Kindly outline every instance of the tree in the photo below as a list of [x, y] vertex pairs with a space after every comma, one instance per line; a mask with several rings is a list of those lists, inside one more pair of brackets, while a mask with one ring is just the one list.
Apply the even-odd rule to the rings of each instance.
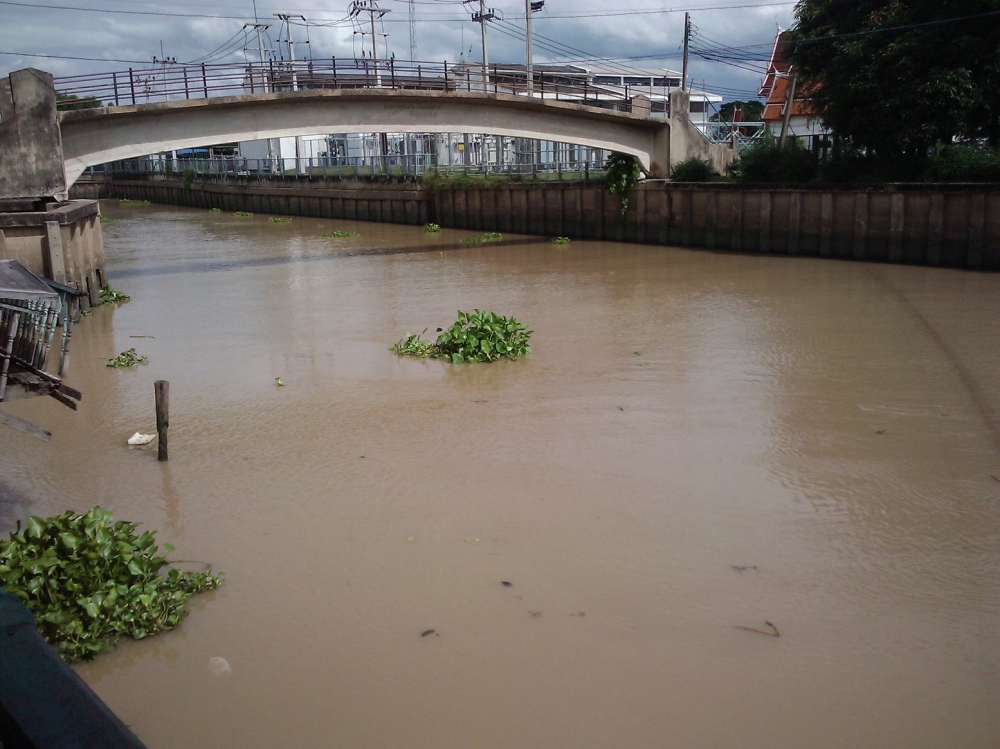
[[734, 111], [737, 106], [743, 110], [743, 121], [748, 122], [760, 122], [763, 115], [764, 104], [757, 100], [748, 100], [746, 101], [735, 101], [724, 103], [719, 109], [719, 113], [711, 117], [712, 121], [732, 122]]
[[884, 163], [897, 163], [907, 172], [919, 167], [932, 145], [960, 140], [987, 139], [991, 146], [1000, 147], [1000, 0], [801, 0], [796, 8], [796, 25], [786, 37], [788, 55], [801, 82], [806, 81], [812, 98], [827, 125], [850, 144]]
[[94, 108], [99, 108], [104, 106], [102, 102], [94, 97], [90, 96], [81, 98], [74, 95], [62, 94], [57, 94], [57, 108], [60, 110], [74, 110]]

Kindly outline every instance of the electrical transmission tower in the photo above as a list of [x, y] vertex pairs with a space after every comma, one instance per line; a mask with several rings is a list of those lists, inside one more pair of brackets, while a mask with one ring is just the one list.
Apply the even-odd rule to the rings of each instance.
[[410, 60], [413, 61], [417, 59], [416, 54], [417, 45], [416, 44], [416, 29], [415, 6], [415, 0], [409, 0], [409, 6], [408, 11], [409, 19], [409, 44]]

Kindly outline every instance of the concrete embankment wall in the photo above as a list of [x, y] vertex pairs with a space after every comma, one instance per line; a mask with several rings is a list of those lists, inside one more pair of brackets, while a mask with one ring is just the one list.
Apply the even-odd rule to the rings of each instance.
[[74, 196], [97, 198], [124, 198], [209, 209], [216, 208], [225, 211], [246, 211], [254, 213], [387, 222], [423, 225], [431, 220], [432, 203], [415, 184], [370, 183], [359, 181], [329, 182], [298, 182], [274, 181], [231, 184], [223, 181], [199, 181], [186, 188], [180, 178], [145, 180], [78, 181], [71, 190]]
[[80, 199], [35, 210], [0, 212], [0, 259], [16, 260], [37, 275], [51, 279], [85, 292], [92, 304], [97, 304], [100, 287], [107, 282], [103, 242], [98, 201]]
[[109, 181], [98, 186], [77, 183], [73, 194], [136, 199], [206, 208], [417, 224], [433, 221], [454, 228], [684, 246], [745, 252], [782, 254], [1000, 270], [1000, 186], [960, 185], [913, 185], [868, 189], [780, 188], [728, 184], [692, 185], [648, 181], [629, 193], [629, 211], [621, 218], [619, 200], [598, 183], [513, 183], [499, 187], [476, 189], [444, 189], [430, 195], [411, 183], [400, 184], [279, 180], [235, 182], [230, 178], [184, 186], [179, 179]]

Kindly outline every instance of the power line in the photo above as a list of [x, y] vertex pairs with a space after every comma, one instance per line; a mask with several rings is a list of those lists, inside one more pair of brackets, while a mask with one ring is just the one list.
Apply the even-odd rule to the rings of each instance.
[[98, 58], [75, 56], [56, 55], [18, 52], [0, 51], [0, 55], [33, 58], [57, 59], [66, 60], [88, 61], [101, 62], [112, 62], [134, 64], [148, 64], [149, 60], [139, 60], [108, 58]]

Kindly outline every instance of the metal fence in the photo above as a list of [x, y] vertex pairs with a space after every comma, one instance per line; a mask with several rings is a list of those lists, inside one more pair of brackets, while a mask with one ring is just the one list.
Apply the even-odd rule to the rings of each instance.
[[526, 73], [510, 66], [439, 62], [398, 62], [394, 60], [340, 59], [334, 57], [327, 60], [230, 64], [163, 64], [158, 67], [55, 78], [55, 86], [60, 99], [59, 108], [65, 110], [97, 105], [128, 105], [184, 99], [317, 89], [369, 89], [420, 90], [450, 92], [460, 91], [529, 96], [546, 100], [564, 100], [607, 109], [630, 112], [632, 90], [628, 87], [605, 87], [592, 85], [586, 78], [553, 72], [534, 72], [530, 88]]
[[334, 180], [356, 178], [415, 178], [428, 173], [448, 175], [493, 176], [544, 181], [565, 181], [584, 180], [604, 176], [604, 162], [599, 159], [567, 159], [552, 163], [507, 163], [453, 164], [441, 163], [437, 156], [430, 154], [402, 155], [394, 154], [389, 156], [290, 158], [259, 159], [235, 157], [159, 159], [139, 158], [114, 162], [87, 170], [87, 174], [106, 174], [116, 177], [144, 177], [160, 175], [203, 177], [222, 176], [238, 179]]

